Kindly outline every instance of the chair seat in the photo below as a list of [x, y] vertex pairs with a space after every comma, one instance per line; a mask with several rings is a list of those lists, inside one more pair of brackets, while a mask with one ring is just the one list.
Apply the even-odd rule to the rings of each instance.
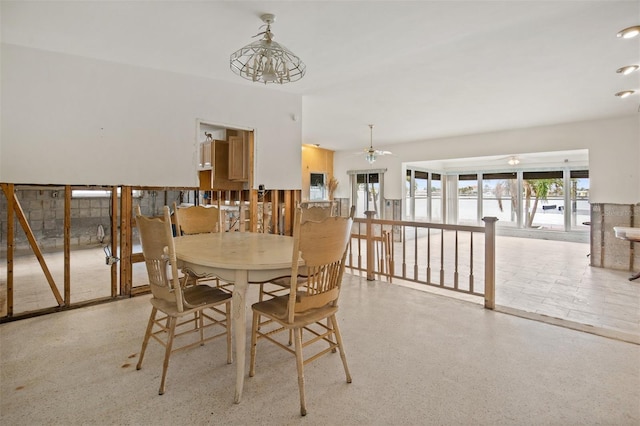
[[289, 295], [280, 296], [264, 301], [253, 304], [252, 309], [260, 314], [276, 321], [286, 328], [296, 328], [303, 327], [321, 320], [336, 313], [338, 309], [338, 306], [327, 305], [323, 307], [309, 310], [304, 312], [295, 314], [293, 323], [288, 323], [287, 312], [287, 304], [289, 299]]
[[150, 301], [154, 307], [170, 316], [179, 317], [199, 311], [206, 305], [217, 305], [226, 300], [232, 297], [231, 293], [226, 292], [218, 288], [214, 288], [206, 285], [196, 285], [182, 289], [185, 304], [183, 312], [178, 311], [175, 302], [171, 302], [157, 298], [152, 298]]
[[278, 278], [273, 280], [268, 283], [273, 284], [286, 288], [290, 288], [291, 286], [291, 277], [281, 277], [283, 278]]

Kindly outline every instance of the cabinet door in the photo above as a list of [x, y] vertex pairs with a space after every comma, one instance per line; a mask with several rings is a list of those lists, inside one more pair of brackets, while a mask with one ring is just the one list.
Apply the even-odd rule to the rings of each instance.
[[237, 181], [248, 181], [248, 140], [243, 136], [228, 136], [229, 144], [229, 179]]
[[198, 165], [200, 169], [211, 169], [213, 163], [211, 162], [212, 156], [212, 150], [211, 141], [205, 141], [200, 144], [199, 161], [199, 165]]
[[212, 141], [211, 156], [211, 160], [213, 167], [214, 180], [225, 181], [229, 179], [229, 167], [228, 163], [229, 151], [228, 143], [225, 141], [217, 140]]

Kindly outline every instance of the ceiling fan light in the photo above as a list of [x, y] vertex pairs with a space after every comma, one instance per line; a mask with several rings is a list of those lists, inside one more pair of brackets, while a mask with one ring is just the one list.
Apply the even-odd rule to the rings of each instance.
[[377, 150], [373, 148], [373, 129], [374, 125], [369, 123], [370, 133], [370, 144], [369, 148], [364, 150], [365, 158], [369, 164], [373, 164], [376, 160], [378, 156], [386, 155], [389, 154], [393, 154], [389, 151], [385, 151]]
[[627, 91], [622, 91], [615, 93], [615, 96], [622, 98], [625, 98], [635, 93], [635, 91], [633, 90], [625, 90]]
[[639, 34], [640, 34], [640, 26], [633, 26], [624, 29], [617, 33], [617, 37], [627, 39], [635, 37]]
[[630, 65], [619, 68], [616, 72], [625, 75], [627, 75], [633, 72], [638, 70], [640, 67], [639, 65]]

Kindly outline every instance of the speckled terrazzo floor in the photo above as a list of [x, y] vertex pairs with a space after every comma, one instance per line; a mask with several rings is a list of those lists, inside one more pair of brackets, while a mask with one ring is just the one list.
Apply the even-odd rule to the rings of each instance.
[[[158, 344], [150, 345], [142, 371], [134, 370], [150, 308], [147, 295], [0, 325], [0, 423], [10, 425], [148, 425], [208, 424], [315, 425], [342, 424], [392, 425], [405, 424], [471, 425], [579, 425], [597, 424], [636, 425], [640, 423], [640, 345], [633, 344], [483, 309], [477, 304], [348, 275], [345, 279], [339, 315], [353, 382], [346, 385], [338, 354], [330, 354], [306, 366], [307, 417], [300, 418], [294, 357], [264, 342], [259, 346], [256, 377], [246, 379], [242, 403], [233, 405], [235, 368], [225, 363], [224, 346], [220, 340], [172, 356], [166, 392], [162, 397], [157, 394], [163, 352]], [[257, 287], [250, 287], [250, 298], [257, 298]]]

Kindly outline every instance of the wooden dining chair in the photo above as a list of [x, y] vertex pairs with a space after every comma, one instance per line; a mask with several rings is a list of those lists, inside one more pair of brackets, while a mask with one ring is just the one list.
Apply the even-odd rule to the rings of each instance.
[[382, 230], [380, 237], [373, 237], [375, 249], [375, 260], [377, 268], [376, 267], [379, 281], [383, 279], [391, 283], [394, 270], [394, 251], [392, 231]]
[[[265, 296], [276, 297], [288, 293], [290, 286], [290, 277], [284, 277], [260, 284], [259, 301], [263, 301]], [[307, 221], [321, 221], [328, 217], [332, 216], [332, 207], [311, 206], [313, 207], [300, 207], [302, 221], [303, 223]]]
[[[173, 207], [175, 222], [176, 236], [189, 235], [220, 232], [222, 228], [220, 211], [217, 207], [211, 206], [207, 207], [203, 206], [189, 206], [187, 207], [179, 206], [174, 202]], [[209, 281], [215, 281], [216, 286], [225, 290], [231, 292], [232, 283], [222, 282], [217, 276], [196, 274], [195, 272], [188, 269], [183, 269], [184, 275], [183, 285], [187, 286]]]
[[[265, 283], [260, 283], [259, 297], [259, 301], [264, 300], [265, 296], [274, 297], [280, 296], [288, 293], [291, 286], [291, 277], [281, 277]], [[301, 212], [302, 222], [311, 221], [321, 221], [324, 219], [333, 215], [333, 211], [332, 207], [317, 206], [305, 207], [301, 206]], [[293, 341], [293, 335], [290, 331], [289, 345], [291, 345]], [[304, 284], [303, 279], [299, 278], [299, 284]]]
[[[304, 384], [304, 365], [338, 348], [348, 384], [352, 381], [348, 366], [336, 316], [341, 283], [344, 271], [347, 245], [353, 221], [353, 217], [329, 217], [320, 222], [310, 221], [302, 222], [302, 212], [297, 208], [294, 226], [294, 247], [292, 255], [292, 267], [290, 276], [300, 278], [290, 281], [296, 284], [287, 295], [277, 297], [252, 304], [253, 315], [251, 339], [250, 377], [255, 376], [256, 354], [258, 340], [264, 339], [295, 355], [297, 368], [300, 399], [300, 412], [302, 416], [306, 415], [306, 409]], [[295, 345], [293, 350], [278, 338], [279, 332], [293, 330]], [[313, 348], [314, 355], [304, 358], [303, 349], [308, 347]], [[304, 260], [304, 266], [298, 267], [300, 257]], [[261, 317], [266, 317], [268, 321], [262, 322]]]
[[231, 294], [220, 289], [204, 285], [200, 285], [183, 288], [178, 279], [178, 271], [169, 208], [165, 205], [163, 218], [149, 218], [141, 215], [140, 207], [136, 206], [136, 220], [152, 294], [151, 302], [152, 308], [136, 369], [141, 369], [148, 342], [152, 338], [161, 344], [165, 349], [165, 354], [159, 394], [164, 394], [166, 376], [171, 353], [197, 346], [222, 336], [226, 336], [227, 352], [227, 363], [232, 363], [231, 344]]
[[221, 228], [221, 216], [218, 208], [214, 206], [204, 207], [206, 206], [191, 206], [187, 207], [179, 206], [174, 201], [173, 208], [175, 216], [176, 236], [189, 235], [207, 233], [220, 232]]

